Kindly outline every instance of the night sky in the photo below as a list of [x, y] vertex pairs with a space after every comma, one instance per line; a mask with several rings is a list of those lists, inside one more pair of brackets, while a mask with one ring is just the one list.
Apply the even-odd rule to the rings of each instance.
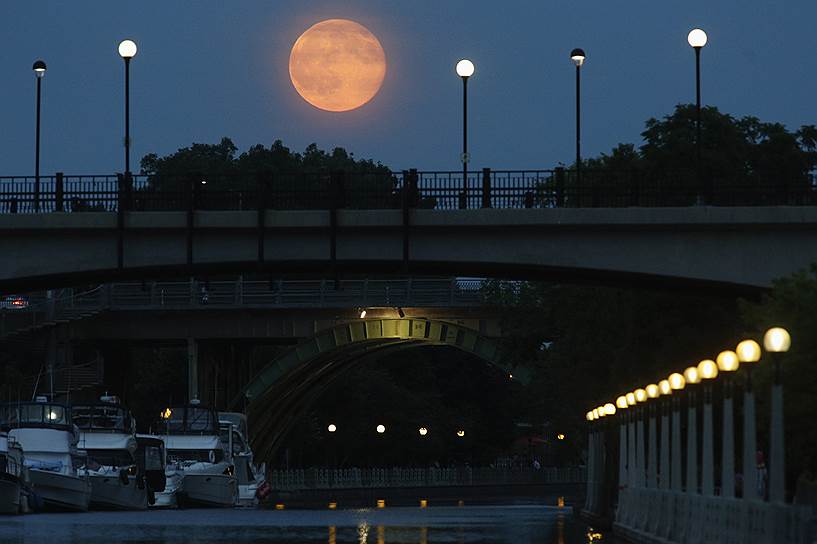
[[[817, 71], [815, 67], [817, 3], [812, 0], [607, 1], [382, 0], [152, 1], [77, 2], [2, 1], [0, 9], [0, 175], [33, 175], [35, 82], [31, 64], [40, 57], [49, 65], [43, 84], [42, 173], [99, 174], [123, 170], [123, 63], [117, 53], [118, 41], [129, 36], [139, 44], [139, 55], [132, 61], [132, 160], [135, 165], [146, 152], [166, 154], [195, 142], [213, 143], [229, 135], [242, 151], [256, 142], [268, 145], [276, 138], [298, 151], [313, 141], [326, 148], [342, 145], [360, 157], [371, 157], [397, 169], [458, 169], [461, 140], [461, 84], [453, 69], [458, 58], [470, 57], [477, 69], [469, 84], [471, 167], [503, 169], [548, 168], [572, 160], [574, 145], [574, 69], [568, 54], [573, 47], [583, 47], [589, 56], [583, 70], [584, 156], [608, 151], [619, 142], [639, 142], [645, 119], [668, 114], [677, 103], [694, 101], [694, 53], [686, 42], [687, 31], [698, 25], [707, 31], [710, 40], [703, 52], [703, 101], [733, 115], [753, 115], [794, 128], [817, 122]], [[289, 79], [287, 65], [291, 45], [307, 27], [326, 18], [348, 18], [367, 26], [382, 42], [389, 65], [384, 86], [372, 102], [353, 112], [331, 113], [315, 109], [298, 96]]]

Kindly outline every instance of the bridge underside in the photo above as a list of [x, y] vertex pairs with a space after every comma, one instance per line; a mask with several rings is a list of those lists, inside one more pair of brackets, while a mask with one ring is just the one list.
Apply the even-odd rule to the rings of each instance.
[[236, 404], [245, 400], [254, 452], [262, 459], [271, 459], [296, 420], [337, 377], [354, 365], [385, 358], [394, 353], [424, 345], [451, 346], [470, 353], [497, 367], [517, 380], [527, 382], [528, 369], [503, 367], [496, 340], [483, 337], [476, 331], [454, 324], [430, 320], [405, 318], [401, 319], [374, 319], [342, 324], [320, 333], [269, 364], [251, 380], [244, 392], [243, 398], [236, 399]]

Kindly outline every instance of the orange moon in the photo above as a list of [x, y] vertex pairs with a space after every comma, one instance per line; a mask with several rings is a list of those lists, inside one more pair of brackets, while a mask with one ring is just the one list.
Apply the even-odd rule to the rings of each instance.
[[341, 112], [356, 109], [371, 100], [381, 88], [386, 72], [386, 60], [384, 51], [379, 41], [368, 29], [356, 22], [344, 19], [329, 19], [313, 25], [298, 38], [292, 48], [289, 61], [289, 71], [292, 84], [304, 100], [323, 111]]

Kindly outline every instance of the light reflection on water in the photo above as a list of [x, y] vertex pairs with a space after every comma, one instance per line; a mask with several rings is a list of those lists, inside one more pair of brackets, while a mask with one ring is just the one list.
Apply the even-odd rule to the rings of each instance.
[[574, 517], [569, 509], [527, 505], [523, 506], [413, 507], [397, 507], [349, 510], [191, 510], [132, 512], [93, 512], [82, 514], [40, 514], [18, 517], [0, 517], [0, 543], [23, 544], [46, 542], [50, 544], [98, 544], [116, 542], [139, 544], [224, 544], [228, 542], [259, 544], [418, 544], [441, 543], [476, 544], [586, 544], [593, 532]]

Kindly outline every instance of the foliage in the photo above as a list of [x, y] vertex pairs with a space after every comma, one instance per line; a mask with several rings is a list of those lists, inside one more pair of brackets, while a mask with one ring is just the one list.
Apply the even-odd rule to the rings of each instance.
[[[141, 164], [142, 173], [148, 176], [147, 187], [137, 188], [136, 200], [143, 209], [155, 206], [151, 194], [157, 192], [174, 193], [183, 198], [190, 187], [198, 208], [223, 208], [227, 203], [234, 209], [251, 209], [257, 206], [261, 191], [266, 191], [268, 207], [290, 209], [314, 207], [326, 208], [336, 190], [341, 192], [340, 206], [363, 207], [393, 207], [397, 201], [394, 179], [388, 168], [371, 160], [359, 160], [339, 146], [328, 153], [311, 143], [302, 153], [293, 152], [278, 139], [268, 148], [258, 144], [237, 156], [238, 149], [230, 139], [225, 137], [217, 144], [194, 144], [165, 157], [149, 154], [143, 157]], [[330, 187], [332, 173], [343, 172], [343, 180], [336, 183], [341, 187]]]

